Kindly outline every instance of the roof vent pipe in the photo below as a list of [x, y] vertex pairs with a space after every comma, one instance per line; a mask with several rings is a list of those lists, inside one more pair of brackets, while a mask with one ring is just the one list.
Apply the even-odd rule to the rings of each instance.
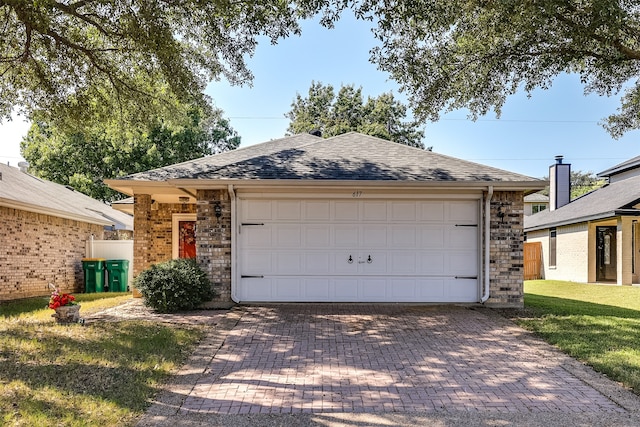
[[26, 173], [28, 172], [29, 163], [27, 162], [20, 162], [19, 161], [18, 166], [21, 172]]
[[550, 205], [550, 211], [552, 211], [570, 203], [570, 187], [571, 165], [563, 163], [563, 156], [559, 155], [555, 157], [556, 163], [549, 167], [549, 173], [550, 189], [549, 193]]

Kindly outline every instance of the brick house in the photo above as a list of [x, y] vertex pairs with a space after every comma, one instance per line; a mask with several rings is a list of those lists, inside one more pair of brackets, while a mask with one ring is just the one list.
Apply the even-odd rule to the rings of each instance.
[[468, 303], [485, 302], [494, 306], [521, 306], [523, 302], [523, 195], [545, 188], [544, 181], [355, 133], [325, 139], [305, 133], [109, 181], [108, 186], [134, 197], [135, 246], [134, 275], [153, 264], [179, 256], [194, 256], [209, 275], [221, 302], [413, 302]]
[[92, 238], [103, 239], [105, 231], [132, 230], [133, 221], [131, 216], [115, 210], [103, 203], [71, 189], [33, 176], [19, 169], [0, 164], [0, 301], [45, 295], [49, 294], [48, 283], [52, 282], [67, 292], [83, 292], [83, 273], [81, 261], [84, 257], [87, 241]]
[[566, 280], [588, 283], [596, 282], [623, 285], [640, 284], [640, 261], [639, 250], [640, 228], [637, 223], [640, 218], [640, 156], [628, 160], [599, 173], [598, 177], [607, 179], [607, 185], [570, 201], [570, 164], [563, 162], [559, 155], [556, 163], [550, 167], [550, 209], [525, 218], [525, 229], [527, 242], [536, 242], [542, 248], [542, 278], [552, 280]]

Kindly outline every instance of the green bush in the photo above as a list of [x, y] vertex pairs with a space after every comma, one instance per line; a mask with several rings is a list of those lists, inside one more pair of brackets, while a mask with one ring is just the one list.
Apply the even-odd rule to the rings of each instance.
[[177, 259], [154, 265], [137, 276], [135, 280], [135, 286], [143, 296], [145, 304], [160, 312], [166, 313], [194, 309], [203, 302], [211, 300], [214, 295], [210, 282], [206, 275], [193, 259]]

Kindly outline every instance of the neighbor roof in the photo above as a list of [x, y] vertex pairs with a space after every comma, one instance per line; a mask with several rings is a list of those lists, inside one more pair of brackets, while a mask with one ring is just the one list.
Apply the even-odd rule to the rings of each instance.
[[118, 211], [103, 203], [65, 186], [41, 179], [8, 165], [0, 164], [0, 206], [2, 206], [39, 213], [96, 224], [131, 230], [133, 229], [133, 220], [131, 216]]
[[640, 200], [640, 176], [636, 176], [604, 186], [596, 190], [586, 194], [555, 210], [546, 210], [531, 216], [525, 217], [525, 231], [529, 231], [571, 224], [621, 215], [640, 215], [640, 210], [633, 208]]
[[608, 169], [597, 174], [598, 177], [608, 177], [640, 166], [640, 155], [631, 159], [625, 161]]
[[108, 182], [115, 188], [126, 188], [124, 181], [212, 180], [286, 180], [375, 181], [456, 182], [496, 182], [530, 183], [533, 189], [543, 188], [545, 181], [487, 166], [353, 132], [325, 139], [307, 134], [301, 134], [150, 171], [132, 175]]
[[524, 197], [524, 202], [528, 203], [545, 202], [549, 203], [549, 196], [538, 193], [534, 193], [528, 195]]

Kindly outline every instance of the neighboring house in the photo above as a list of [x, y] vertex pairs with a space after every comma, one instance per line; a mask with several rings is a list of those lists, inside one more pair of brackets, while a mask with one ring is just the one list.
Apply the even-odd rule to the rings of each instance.
[[599, 177], [608, 179], [608, 183], [600, 188], [569, 202], [569, 185], [566, 164], [558, 163], [550, 168], [551, 185], [550, 190], [554, 191], [553, 176], [557, 167], [563, 168], [562, 179], [558, 180], [556, 193], [561, 195], [562, 202], [554, 206], [552, 201], [550, 210], [525, 218], [525, 229], [528, 242], [539, 242], [542, 248], [543, 275], [544, 279], [568, 280], [580, 282], [603, 282], [627, 285], [640, 283], [638, 256], [638, 221], [640, 214], [640, 156], [598, 173]]
[[534, 193], [528, 195], [524, 197], [524, 215], [527, 216], [533, 215], [548, 209], [549, 205], [549, 197], [545, 195], [538, 193]]
[[0, 301], [50, 294], [48, 283], [54, 283], [66, 291], [78, 292], [83, 290], [83, 272], [81, 260], [85, 255], [87, 241], [92, 238], [102, 239], [105, 231], [132, 230], [133, 220], [131, 216], [115, 210], [103, 203], [67, 187], [37, 178], [19, 169], [0, 164]]
[[110, 187], [134, 197], [135, 247], [134, 274], [171, 257], [195, 256], [212, 281], [220, 302], [413, 302], [471, 303], [484, 302], [497, 306], [520, 306], [523, 302], [523, 194], [543, 189], [548, 182], [356, 133], [349, 133], [326, 139], [307, 134], [296, 135], [106, 182]]

